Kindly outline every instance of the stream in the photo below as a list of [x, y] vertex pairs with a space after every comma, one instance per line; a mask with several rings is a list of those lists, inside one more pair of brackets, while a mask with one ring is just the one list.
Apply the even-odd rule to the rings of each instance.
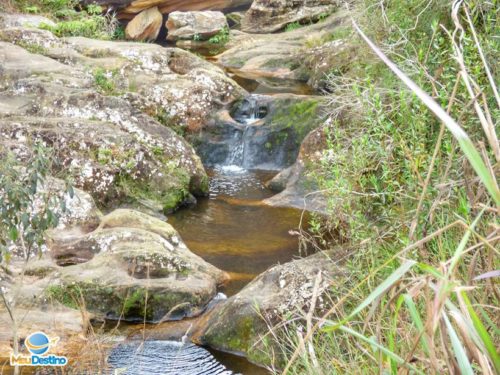
[[[262, 200], [274, 194], [263, 184], [275, 175], [276, 171], [247, 170], [234, 166], [219, 166], [208, 171], [211, 178], [209, 198], [199, 199], [197, 206], [180, 210], [168, 217], [168, 222], [178, 231], [190, 250], [217, 267], [229, 273], [230, 281], [219, 291], [228, 296], [234, 295], [256, 276], [275, 264], [286, 262], [299, 255], [297, 237], [290, 235], [289, 231], [298, 227], [302, 211], [289, 208], [276, 208], [261, 204]], [[127, 368], [122, 374], [130, 375], [135, 374], [191, 374], [196, 375], [225, 374], [261, 375], [270, 374], [265, 369], [255, 366], [242, 357], [203, 348], [190, 344], [183, 345], [178, 342], [162, 339], [174, 330], [176, 324], [166, 324], [158, 326], [148, 325], [146, 337], [151, 338], [143, 344], [132, 335], [132, 339], [116, 347], [110, 354], [109, 363], [114, 369]], [[182, 323], [178, 329], [185, 329]]]
[[[209, 197], [199, 199], [195, 206], [181, 209], [168, 217], [168, 221], [179, 233], [190, 250], [218, 268], [230, 274], [230, 280], [218, 291], [228, 297], [237, 293], [258, 275], [274, 265], [287, 262], [298, 256], [298, 238], [289, 232], [298, 228], [301, 222], [302, 211], [291, 208], [270, 207], [261, 201], [276, 194], [265, 187], [265, 183], [274, 177], [280, 170], [253, 170], [254, 160], [246, 154], [256, 152], [248, 147], [244, 132], [229, 141], [232, 149], [224, 163], [211, 166], [207, 171], [210, 178]], [[251, 363], [242, 357], [187, 343], [182, 344], [178, 339], [190, 325], [189, 319], [181, 322], [172, 322], [138, 327], [124, 343], [118, 345], [111, 351], [108, 362], [118, 374], [131, 375], [210, 375], [215, 374], [270, 375], [268, 371]], [[235, 72], [226, 71], [229, 75], [250, 93], [271, 95], [282, 93], [290, 93], [304, 95], [314, 94], [313, 90], [304, 83], [294, 82], [274, 82], [256, 77], [244, 77]], [[248, 127], [266, 115], [250, 95], [247, 109], [244, 104], [235, 118], [241, 124]], [[206, 51], [198, 49], [198, 53], [207, 56]], [[302, 217], [303, 222], [307, 223], [307, 217]]]

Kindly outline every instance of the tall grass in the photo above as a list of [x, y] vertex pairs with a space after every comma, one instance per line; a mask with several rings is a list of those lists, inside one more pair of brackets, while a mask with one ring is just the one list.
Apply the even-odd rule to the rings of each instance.
[[344, 236], [355, 253], [342, 265], [351, 273], [348, 283], [331, 288], [329, 310], [316, 312], [314, 325], [309, 327], [303, 312], [283, 324], [279, 346], [285, 359], [282, 368], [278, 362], [276, 372], [289, 374], [378, 373], [432, 373], [491, 374], [500, 373], [499, 338], [499, 291], [496, 283], [500, 274], [498, 210], [500, 203], [497, 175], [499, 162], [495, 120], [500, 113], [493, 58], [498, 55], [498, 42], [495, 38], [496, 11], [493, 3], [429, 1], [408, 1], [403, 2], [367, 1], [352, 26], [359, 37], [359, 48], [365, 48], [365, 55], [374, 54], [363, 67], [365, 74], [355, 78], [332, 76], [332, 105], [341, 104], [341, 110], [332, 109], [335, 120], [325, 130], [328, 140], [322, 161], [311, 174], [329, 196], [332, 216], [317, 221], [322, 225], [318, 233], [344, 226]]

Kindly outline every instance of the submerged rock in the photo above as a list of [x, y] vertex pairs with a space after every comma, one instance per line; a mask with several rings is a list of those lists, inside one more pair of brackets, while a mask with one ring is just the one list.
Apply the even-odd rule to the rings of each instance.
[[[261, 340], [264, 335], [268, 334], [270, 327], [280, 322], [282, 318], [296, 311], [309, 311], [314, 293], [317, 297], [315, 308], [321, 311], [327, 307], [327, 299], [324, 294], [333, 285], [342, 283], [344, 272], [330, 259], [331, 253], [322, 253], [273, 267], [260, 275], [238, 293], [220, 304], [212, 311], [206, 321], [201, 322], [200, 333], [195, 339], [201, 343], [220, 350], [242, 354], [254, 362], [263, 365], [271, 364], [270, 352], [278, 356], [281, 350], [272, 351], [275, 346], [271, 338]], [[316, 290], [314, 285], [320, 273], [320, 281]]]
[[136, 15], [127, 25], [125, 29], [125, 34], [127, 39], [141, 41], [152, 41], [156, 40], [160, 31], [163, 21], [163, 15], [159, 12], [157, 7], [153, 7], [145, 10]]
[[167, 39], [173, 41], [181, 39], [196, 39], [205, 40], [215, 35], [229, 26], [225, 16], [222, 12], [210, 11], [186, 12], [181, 12], [177, 11], [169, 14], [166, 24], [168, 31]]

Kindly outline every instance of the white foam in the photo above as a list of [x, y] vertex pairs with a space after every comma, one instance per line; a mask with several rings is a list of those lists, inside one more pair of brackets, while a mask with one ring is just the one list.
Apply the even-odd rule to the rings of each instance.
[[246, 172], [246, 169], [236, 165], [228, 165], [226, 166], [222, 166], [221, 168], [222, 172], [227, 173], [241, 174]]

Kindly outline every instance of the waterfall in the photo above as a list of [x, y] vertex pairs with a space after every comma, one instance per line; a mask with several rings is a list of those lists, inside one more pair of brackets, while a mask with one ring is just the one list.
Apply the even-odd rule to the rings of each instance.
[[255, 95], [251, 95], [246, 98], [243, 101], [234, 113], [233, 117], [237, 121], [242, 124], [250, 125], [263, 118], [267, 115], [267, 106], [260, 105], [259, 97]]
[[243, 166], [244, 158], [244, 152], [245, 146], [244, 137], [246, 126], [244, 132], [235, 131], [232, 139], [230, 143], [230, 147], [227, 159], [225, 164], [235, 166]]
[[233, 118], [244, 127], [235, 130], [229, 143], [230, 145], [225, 163], [224, 163], [226, 167], [252, 168], [252, 164], [251, 160], [252, 156], [249, 144], [248, 134], [253, 124], [262, 119], [267, 115], [267, 106], [260, 103], [259, 96], [255, 95], [250, 95], [242, 101], [242, 102], [233, 113]]

